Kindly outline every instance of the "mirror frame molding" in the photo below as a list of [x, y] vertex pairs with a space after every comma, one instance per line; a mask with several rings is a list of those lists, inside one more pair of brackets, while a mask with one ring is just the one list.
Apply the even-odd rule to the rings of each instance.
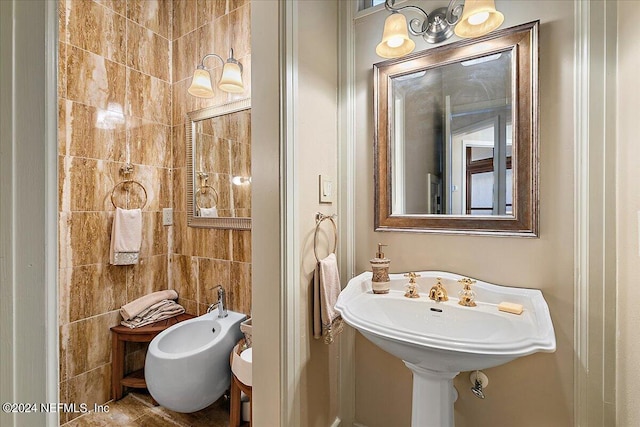
[[[483, 37], [464, 40], [419, 52], [404, 57], [373, 64], [374, 90], [374, 231], [399, 231], [450, 234], [473, 234], [503, 236], [538, 237], [539, 217], [539, 195], [538, 174], [539, 170], [538, 87], [538, 44], [539, 21], [495, 31]], [[511, 51], [514, 59], [514, 71], [513, 99], [518, 101], [513, 106], [514, 151], [516, 158], [514, 173], [514, 216], [488, 216], [417, 214], [392, 215], [390, 167], [390, 127], [392, 111], [388, 107], [388, 101], [391, 95], [391, 81], [393, 77], [504, 51]]]
[[193, 152], [193, 144], [194, 122], [225, 115], [245, 110], [251, 108], [251, 99], [249, 98], [209, 107], [187, 113], [187, 119], [185, 125], [186, 153], [187, 169], [187, 208], [187, 225], [191, 227], [204, 228], [250, 230], [252, 225], [252, 217], [230, 217], [204, 218], [194, 215], [194, 187], [193, 164], [194, 159]]

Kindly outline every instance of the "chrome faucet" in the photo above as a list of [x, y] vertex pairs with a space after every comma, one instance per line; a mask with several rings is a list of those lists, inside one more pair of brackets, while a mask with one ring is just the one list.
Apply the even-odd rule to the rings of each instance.
[[226, 294], [224, 290], [220, 284], [218, 287], [218, 301], [210, 305], [207, 310], [207, 313], [209, 313], [217, 307], [218, 309], [218, 318], [224, 318], [228, 316], [228, 313], [226, 307]]

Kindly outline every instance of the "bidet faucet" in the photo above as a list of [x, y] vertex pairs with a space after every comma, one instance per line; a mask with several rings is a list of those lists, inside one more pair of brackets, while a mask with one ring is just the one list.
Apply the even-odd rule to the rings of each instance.
[[224, 290], [220, 284], [218, 287], [218, 302], [212, 304], [208, 307], [207, 312], [208, 313], [212, 311], [217, 307], [218, 309], [218, 318], [224, 318], [228, 316], [228, 313], [226, 307], [226, 294]]
[[223, 318], [228, 316], [228, 313], [226, 307], [226, 295], [224, 290], [221, 285], [218, 290], [218, 316], [219, 318]]

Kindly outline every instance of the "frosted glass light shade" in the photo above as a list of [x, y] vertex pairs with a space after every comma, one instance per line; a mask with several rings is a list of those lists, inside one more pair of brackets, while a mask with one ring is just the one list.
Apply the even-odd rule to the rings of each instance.
[[225, 62], [223, 69], [222, 76], [218, 85], [220, 89], [226, 92], [233, 93], [240, 93], [244, 91], [244, 86], [242, 80], [242, 74], [241, 69], [238, 63], [234, 62]]
[[194, 96], [204, 98], [213, 98], [214, 96], [210, 75], [208, 71], [202, 68], [199, 68], [195, 70], [190, 87], [188, 89], [188, 93]]
[[500, 27], [504, 20], [504, 15], [495, 9], [495, 0], [465, 0], [462, 17], [454, 30], [456, 35], [463, 38], [470, 38], [482, 36]]
[[415, 47], [415, 43], [409, 38], [406, 17], [399, 13], [393, 13], [386, 18], [384, 26], [382, 40], [376, 47], [376, 54], [381, 57], [386, 58], [393, 58], [400, 57], [412, 52]]

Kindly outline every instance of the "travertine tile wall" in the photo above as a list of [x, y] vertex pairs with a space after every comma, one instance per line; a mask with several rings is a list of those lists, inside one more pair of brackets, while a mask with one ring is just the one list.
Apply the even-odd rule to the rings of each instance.
[[[186, 227], [184, 117], [186, 111], [250, 96], [250, 3], [242, 0], [59, 0], [59, 256], [60, 398], [62, 402], [101, 404], [110, 400], [111, 362], [111, 338], [109, 328], [119, 323], [118, 307], [149, 292], [174, 287], [181, 295], [180, 302], [193, 314], [201, 313], [215, 298], [210, 285], [221, 283], [228, 289], [230, 308], [249, 313], [251, 289], [251, 233], [225, 230], [199, 230]], [[143, 212], [143, 239], [140, 264], [133, 266], [113, 266], [108, 263], [113, 207], [110, 197], [112, 188], [123, 179], [118, 170], [124, 164], [127, 143], [135, 167], [134, 178], [144, 184], [149, 198]], [[235, 56], [245, 65], [246, 93], [232, 97], [219, 92], [216, 98], [203, 102], [186, 94], [190, 74], [204, 52], [213, 51], [226, 58], [231, 43], [236, 48]], [[127, 357], [128, 369], [135, 369], [143, 364], [144, 350], [139, 346], [132, 346]], [[162, 226], [162, 208], [174, 206], [174, 227]], [[80, 414], [61, 413], [62, 425]], [[121, 194], [116, 194], [117, 203], [125, 203]]]
[[[174, 245], [170, 260], [171, 270], [171, 285], [180, 295], [180, 302], [187, 310], [196, 314], [204, 313], [208, 304], [217, 301], [216, 287], [220, 284], [227, 290], [228, 308], [249, 314], [251, 309], [251, 231], [203, 229], [187, 227], [185, 190], [186, 165], [184, 127], [187, 112], [210, 106], [250, 97], [251, 68], [250, 41], [250, 2], [246, 0], [215, 0], [211, 1], [175, 0], [174, 7], [172, 48], [173, 88], [174, 229]], [[232, 47], [235, 56], [244, 66], [243, 80], [245, 85], [245, 92], [240, 94], [230, 94], [217, 90], [214, 83], [215, 98], [211, 99], [196, 98], [187, 94], [193, 71], [204, 55], [214, 53], [226, 59]], [[212, 75], [215, 83], [220, 77], [222, 63], [215, 59], [208, 59], [204, 66], [214, 68]], [[249, 114], [241, 115], [242, 120], [249, 120]]]
[[[149, 292], [168, 288], [169, 228], [162, 226], [161, 209], [172, 205], [170, 24], [171, 20], [171, 4], [163, 1], [131, 0], [121, 1], [60, 0], [59, 5], [59, 249], [60, 394], [63, 402], [101, 404], [110, 400], [111, 362], [111, 338], [109, 329], [120, 321], [118, 310], [120, 306]], [[134, 178], [146, 187], [148, 200], [143, 212], [143, 240], [140, 263], [134, 266], [113, 266], [108, 263], [111, 226], [114, 208], [110, 198], [112, 188], [123, 178], [118, 171], [124, 163], [127, 143], [130, 147], [131, 162], [135, 165]], [[79, 414], [61, 413], [61, 424], [74, 418]], [[122, 194], [116, 193], [116, 202], [123, 205], [126, 201]], [[132, 204], [138, 190], [132, 187]]]

